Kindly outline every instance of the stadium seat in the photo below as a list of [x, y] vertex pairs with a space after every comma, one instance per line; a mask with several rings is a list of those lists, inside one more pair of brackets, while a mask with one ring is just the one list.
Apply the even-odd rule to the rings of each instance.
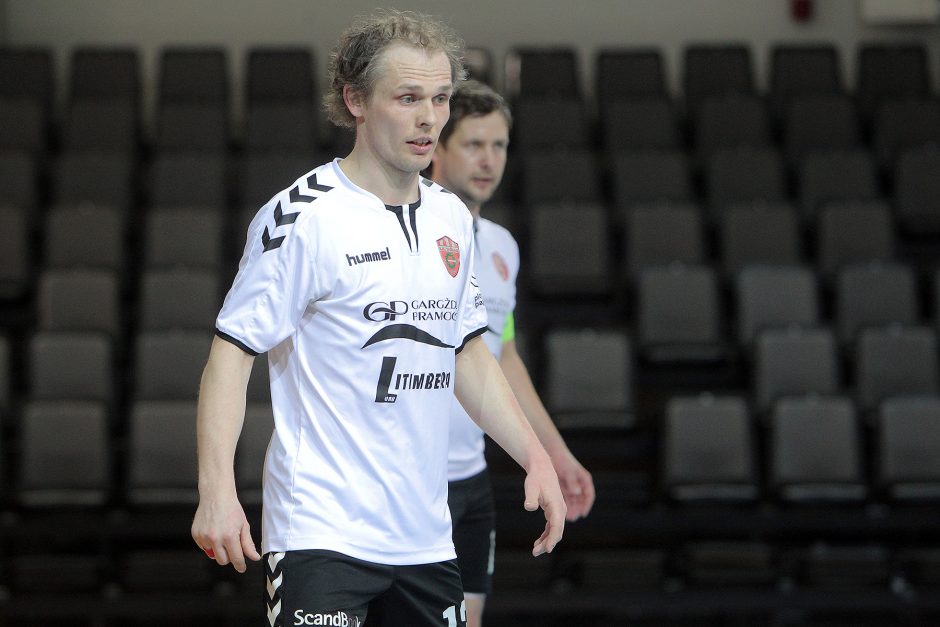
[[126, 212], [133, 206], [135, 191], [135, 163], [122, 153], [89, 152], [69, 152], [61, 153], [55, 164], [55, 178], [53, 182], [53, 204], [73, 206], [86, 204], [110, 207]]
[[875, 164], [867, 150], [860, 149], [848, 151], [832, 151], [811, 153], [805, 156], [798, 167], [800, 202], [804, 219], [811, 223], [815, 220], [822, 207], [833, 202], [858, 201], [869, 201], [878, 199], [880, 195], [877, 171]]
[[597, 159], [593, 152], [586, 150], [531, 150], [525, 154], [522, 169], [521, 202], [530, 206], [542, 203], [558, 203], [562, 202], [595, 203], [604, 200]]
[[684, 50], [683, 77], [684, 92], [689, 114], [693, 117], [703, 101], [711, 97], [724, 97], [732, 95], [751, 95], [755, 93], [750, 50], [743, 45], [733, 44], [689, 44]]
[[739, 271], [735, 286], [735, 296], [737, 307], [738, 340], [742, 346], [749, 346], [761, 330], [777, 327], [812, 327], [820, 324], [821, 316], [817, 278], [812, 270], [804, 266], [751, 266]]
[[580, 98], [580, 73], [577, 52], [572, 48], [560, 47], [517, 47], [508, 52], [505, 62], [505, 81], [507, 90], [513, 99], [548, 98], [555, 97]]
[[45, 126], [51, 122], [55, 92], [54, 60], [51, 48], [42, 46], [6, 46], [0, 47], [0, 101], [28, 101], [37, 104]]
[[160, 105], [172, 102], [203, 102], [226, 110], [229, 90], [226, 50], [220, 47], [194, 47], [168, 46], [161, 51], [159, 61], [158, 93]]
[[857, 54], [856, 77], [856, 92], [860, 110], [864, 121], [871, 122], [879, 105], [885, 100], [901, 98], [922, 97], [928, 93], [930, 82], [926, 50], [921, 45], [914, 43], [885, 42], [877, 43], [870, 42], [859, 45]]
[[113, 471], [111, 465], [113, 454], [112, 442], [109, 435], [110, 420], [108, 407], [103, 402], [62, 400], [58, 401], [32, 401], [27, 403], [22, 413], [20, 442], [21, 448], [17, 470], [17, 502], [24, 507], [49, 507], [72, 506], [93, 507], [107, 504], [111, 497]]
[[211, 330], [221, 305], [221, 287], [218, 272], [210, 270], [192, 270], [176, 268], [144, 270], [140, 275], [138, 322], [138, 331], [168, 331], [173, 329], [199, 331]]
[[713, 268], [704, 265], [687, 266], [678, 262], [667, 266], [646, 267], [639, 271], [637, 291], [637, 348], [644, 359], [654, 363], [694, 363], [720, 361], [728, 357], [728, 348], [723, 327], [723, 314], [717, 277]]
[[[524, 155], [533, 150], [587, 148], [592, 142], [584, 103], [579, 98], [545, 97], [543, 98], [528, 98], [517, 102], [513, 109], [512, 145]], [[562, 125], [558, 120], [565, 120]]]
[[662, 51], [657, 48], [622, 48], [610, 47], [600, 49], [595, 58], [595, 95], [602, 108], [608, 103], [624, 100], [641, 100], [650, 98], [657, 99], [668, 95]]
[[646, 267], [666, 265], [676, 262], [687, 264], [695, 264], [704, 263], [706, 259], [705, 232], [700, 209], [694, 205], [682, 204], [666, 204], [662, 205], [637, 205], [631, 208], [627, 214], [626, 234], [624, 239], [626, 251], [625, 276], [634, 275]]
[[115, 271], [100, 269], [79, 269], [57, 270], [48, 269], [41, 272], [38, 279], [38, 326], [41, 331], [64, 332], [98, 332], [106, 334], [117, 343], [123, 338], [123, 310], [118, 277]]
[[679, 502], [691, 503], [715, 501], [737, 503], [751, 503], [760, 495], [755, 444], [746, 402], [740, 397], [718, 397], [705, 394], [697, 397], [673, 397], [666, 405], [662, 441], [662, 487], [669, 497]]
[[227, 110], [214, 104], [197, 101], [184, 101], [182, 102], [169, 102], [162, 105], [159, 113], [154, 144], [157, 149], [163, 151], [178, 151], [221, 152], [228, 149], [230, 140], [229, 121]]
[[770, 53], [770, 63], [769, 98], [774, 117], [779, 120], [790, 104], [795, 100], [806, 97], [831, 96], [843, 93], [842, 76], [839, 53], [833, 44], [777, 44], [772, 47]]
[[248, 50], [245, 74], [245, 97], [249, 107], [262, 102], [304, 102], [310, 105], [316, 101], [316, 87], [314, 69], [315, 60], [313, 51], [305, 47], [281, 46], [254, 46]]
[[815, 238], [817, 267], [822, 277], [830, 282], [842, 267], [856, 263], [892, 260], [895, 254], [896, 231], [891, 210], [884, 201], [830, 203], [824, 206], [818, 217]]
[[718, 150], [745, 147], [765, 147], [772, 144], [770, 119], [763, 99], [757, 96], [734, 95], [726, 97], [712, 97], [705, 100], [698, 107], [693, 121], [694, 143], [699, 158], [703, 163]]
[[731, 279], [747, 266], [758, 265], [783, 266], [800, 264], [802, 260], [801, 230], [797, 214], [793, 207], [785, 203], [767, 204], [756, 203], [729, 206], [722, 214], [718, 227], [718, 253], [725, 278]]
[[33, 280], [33, 263], [30, 246], [30, 216], [27, 210], [23, 208], [0, 206], [0, 300], [13, 301], [21, 299], [31, 291]]
[[68, 111], [63, 135], [63, 146], [70, 151], [105, 151], [119, 153], [132, 160], [137, 147], [139, 136], [136, 104], [124, 100], [110, 101], [81, 100], [71, 104]]
[[837, 274], [834, 288], [835, 320], [839, 340], [845, 344], [854, 343], [862, 329], [870, 327], [888, 326], [892, 324], [915, 325], [921, 321], [917, 281], [913, 268], [898, 262], [873, 261], [845, 266]]
[[809, 395], [830, 395], [841, 393], [840, 357], [837, 343], [832, 331], [826, 328], [804, 329], [794, 327], [760, 331], [755, 340], [753, 363], [754, 392], [755, 406], [758, 412], [758, 418], [765, 419], [778, 400], [787, 397], [801, 397]]
[[771, 452], [769, 484], [772, 490], [784, 503], [852, 503], [862, 501], [867, 495], [860, 424], [851, 399], [844, 397], [810, 397], [784, 398], [775, 403], [770, 418], [769, 448]]
[[213, 209], [191, 208], [177, 208], [173, 209], [151, 209], [145, 213], [142, 237], [142, 256], [143, 266], [150, 269], [167, 268], [180, 268], [218, 270], [222, 268], [224, 261], [223, 237], [225, 233], [223, 226], [225, 222], [221, 212]]
[[121, 102], [131, 105], [131, 109], [136, 117], [139, 109], [141, 85], [139, 67], [139, 51], [134, 47], [96, 46], [81, 46], [72, 50], [68, 80], [70, 102], [74, 104], [80, 102]]
[[0, 151], [21, 151], [36, 157], [44, 156], [47, 152], [49, 140], [47, 126], [41, 106], [36, 102], [24, 99], [16, 100], [8, 100], [0, 99]]
[[113, 406], [117, 381], [114, 363], [112, 340], [105, 334], [92, 332], [82, 333], [36, 332], [28, 340], [29, 379], [28, 393], [31, 400], [72, 401], [98, 401]]
[[937, 501], [940, 497], [940, 399], [935, 396], [901, 396], [885, 400], [879, 410], [877, 420], [877, 487], [893, 500], [897, 502]]
[[623, 331], [586, 328], [552, 328], [544, 335], [547, 366], [543, 396], [557, 426], [564, 429], [599, 428], [625, 429], [634, 425], [633, 358], [632, 342]]
[[887, 100], [878, 107], [873, 125], [872, 147], [878, 164], [887, 174], [893, 171], [899, 158], [905, 151], [928, 146], [935, 148], [940, 142], [940, 99], [933, 97], [909, 100]]
[[202, 331], [145, 331], [137, 334], [134, 339], [133, 384], [133, 400], [138, 401], [195, 401], [204, 367], [208, 357], [212, 330], [207, 329]]
[[791, 167], [798, 165], [806, 155], [814, 152], [837, 151], [847, 151], [859, 148], [862, 144], [860, 125], [854, 101], [847, 95], [833, 95], [803, 96], [790, 100], [783, 113], [782, 127], [784, 152]]
[[258, 150], [308, 152], [315, 150], [318, 143], [318, 123], [312, 103], [304, 101], [266, 101], [251, 104], [247, 111], [245, 146], [251, 150]]
[[787, 200], [784, 165], [776, 148], [764, 148], [743, 148], [718, 150], [709, 159], [704, 168], [704, 179], [706, 195], [713, 219], [717, 221], [721, 212], [730, 205], [752, 202], [761, 202], [770, 203]]
[[897, 325], [887, 327], [869, 328], [862, 331], [856, 343], [854, 363], [855, 367], [854, 379], [858, 405], [865, 418], [870, 420], [882, 402], [893, 397], [917, 395], [937, 395], [940, 390], [940, 368], [938, 364], [937, 341], [936, 333], [932, 328], [921, 326], [906, 327]]
[[608, 158], [613, 158], [619, 153], [629, 151], [660, 150], [674, 150], [683, 148], [683, 139], [676, 110], [672, 101], [665, 97], [628, 100], [618, 100], [606, 103], [603, 107], [600, 118], [600, 133], [603, 147]]
[[644, 151], [620, 153], [613, 157], [611, 174], [614, 206], [619, 219], [624, 223], [631, 207], [640, 204], [675, 203], [690, 203], [696, 200], [691, 168], [685, 152], [676, 151]]
[[176, 506], [193, 507], [197, 502], [197, 469], [195, 429], [196, 421], [196, 401], [170, 400], [157, 401], [135, 400], [131, 406], [128, 428], [129, 440], [126, 463], [127, 471], [124, 497], [127, 503], [133, 506], [171, 507]]
[[[0, 152], [0, 196], [3, 200], [1, 204], [8, 207], [18, 207], [24, 209], [32, 209], [37, 206], [39, 194], [39, 170], [36, 158], [23, 151], [13, 151], [9, 152]], [[29, 224], [34, 224], [35, 220], [31, 219]]]
[[156, 208], [199, 208], [222, 209], [228, 207], [228, 194], [227, 159], [223, 153], [183, 153], [161, 152], [154, 157], [150, 172], [150, 189], [149, 206]]
[[48, 211], [43, 232], [44, 266], [48, 269], [60, 269], [79, 268], [109, 270], [117, 273], [123, 279], [126, 269], [125, 212], [115, 208], [86, 205], [73, 206], [58, 206]]
[[[272, 406], [269, 402], [249, 402], [246, 406], [245, 417], [236, 453], [235, 464], [236, 485], [238, 489], [240, 501], [246, 506], [259, 507], [262, 501], [262, 484], [265, 456], [274, 428], [274, 422]], [[256, 363], [254, 369], [267, 366], [263, 363]]]
[[903, 152], [897, 161], [895, 173], [894, 202], [898, 225], [906, 235], [934, 236], [940, 232], [940, 185], [935, 175], [940, 164], [940, 151], [935, 147], [927, 147]]

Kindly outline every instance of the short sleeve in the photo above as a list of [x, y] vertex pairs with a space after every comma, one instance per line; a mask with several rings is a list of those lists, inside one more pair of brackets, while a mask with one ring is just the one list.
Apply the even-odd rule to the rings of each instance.
[[290, 209], [290, 204], [276, 198], [258, 215], [249, 232], [249, 240], [233, 284], [225, 299], [216, 322], [216, 334], [252, 354], [265, 353], [291, 335], [300, 323], [310, 303], [320, 297], [318, 270], [323, 268], [317, 263], [317, 247], [314, 240], [311, 220], [301, 221], [297, 219], [301, 214], [292, 215], [298, 209]]

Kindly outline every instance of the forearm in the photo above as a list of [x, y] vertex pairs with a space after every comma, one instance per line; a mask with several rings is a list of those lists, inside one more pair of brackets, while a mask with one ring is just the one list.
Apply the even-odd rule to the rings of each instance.
[[544, 406], [532, 382], [527, 369], [515, 348], [513, 341], [506, 343], [499, 362], [501, 368], [525, 416], [539, 440], [553, 460], [571, 454], [562, 437]]
[[243, 425], [245, 410], [245, 392], [253, 361], [252, 357], [231, 344], [216, 337], [212, 344], [208, 361], [202, 376], [197, 411], [197, 443], [199, 490], [201, 495], [221, 491], [235, 491], [234, 457], [238, 439]]
[[546, 452], [526, 418], [499, 365], [480, 338], [476, 338], [468, 343], [457, 357], [455, 394], [465, 410], [478, 425], [485, 432], [521, 466], [528, 472], [533, 464], [550, 461]]

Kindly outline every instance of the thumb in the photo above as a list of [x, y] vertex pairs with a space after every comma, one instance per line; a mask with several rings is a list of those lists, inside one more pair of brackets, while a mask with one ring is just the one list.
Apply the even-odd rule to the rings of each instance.
[[244, 555], [253, 561], [257, 561], [261, 559], [261, 557], [253, 543], [250, 531], [250, 527], [246, 522], [241, 529], [241, 542]]
[[525, 496], [524, 507], [527, 511], [534, 511], [538, 509], [541, 491], [535, 482], [528, 477], [527, 477], [524, 483]]

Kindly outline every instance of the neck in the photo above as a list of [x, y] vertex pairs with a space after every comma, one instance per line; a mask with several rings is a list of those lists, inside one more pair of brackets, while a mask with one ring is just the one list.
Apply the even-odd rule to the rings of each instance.
[[387, 205], [403, 205], [417, 201], [420, 196], [418, 188], [419, 172], [405, 172], [391, 167], [377, 158], [357, 142], [356, 146], [348, 156], [340, 162], [340, 167], [348, 178], [359, 187], [375, 195]]

